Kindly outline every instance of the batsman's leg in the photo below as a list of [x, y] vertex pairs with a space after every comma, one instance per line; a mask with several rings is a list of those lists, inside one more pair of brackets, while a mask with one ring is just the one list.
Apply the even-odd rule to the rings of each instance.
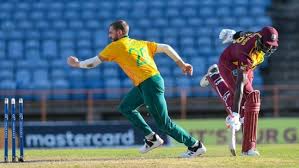
[[253, 156], [257, 156], [260, 154], [259, 153], [256, 149], [257, 126], [258, 124], [258, 116], [260, 109], [260, 93], [257, 89], [248, 95], [246, 99], [245, 105], [244, 118], [244, 125], [243, 138], [242, 151], [244, 155]]
[[[203, 87], [208, 86], [206, 85], [210, 84], [222, 101], [228, 114], [232, 116], [232, 112], [231, 109], [233, 101], [233, 94], [226, 83], [224, 79], [221, 75], [217, 64], [213, 64], [215, 65], [210, 66], [208, 70], [208, 73], [201, 79], [200, 84]], [[236, 156], [236, 131], [234, 128], [230, 128], [229, 149], [230, 151], [233, 156]]]

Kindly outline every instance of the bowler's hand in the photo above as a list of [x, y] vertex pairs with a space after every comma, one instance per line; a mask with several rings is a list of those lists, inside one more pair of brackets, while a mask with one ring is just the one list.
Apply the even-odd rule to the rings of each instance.
[[193, 74], [193, 69], [192, 65], [187, 63], [182, 62], [178, 61], [180, 62], [177, 62], [178, 66], [182, 69], [183, 74], [188, 75], [188, 73], [191, 77]]
[[79, 61], [77, 57], [73, 56], [69, 56], [67, 60], [67, 63], [72, 67], [79, 68], [80, 66], [79, 65]]

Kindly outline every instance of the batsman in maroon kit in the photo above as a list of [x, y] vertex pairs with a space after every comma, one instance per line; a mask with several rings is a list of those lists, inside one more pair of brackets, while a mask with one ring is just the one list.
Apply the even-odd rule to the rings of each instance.
[[[217, 93], [223, 102], [229, 115], [226, 119], [227, 126], [237, 132], [240, 128], [241, 123], [243, 123], [243, 131], [242, 154], [250, 156], [257, 156], [260, 154], [256, 149], [256, 140], [258, 117], [260, 106], [260, 93], [258, 90], [254, 90], [252, 85], [253, 79], [253, 70], [264, 61], [264, 58], [269, 56], [278, 48], [278, 33], [276, 29], [272, 27], [265, 27], [257, 32], [236, 32], [230, 29], [223, 29], [219, 36], [223, 43], [231, 43], [223, 52], [218, 63], [213, 65], [208, 69], [208, 73], [201, 79], [200, 84], [203, 88], [210, 84]], [[235, 148], [232, 154], [235, 155]]]

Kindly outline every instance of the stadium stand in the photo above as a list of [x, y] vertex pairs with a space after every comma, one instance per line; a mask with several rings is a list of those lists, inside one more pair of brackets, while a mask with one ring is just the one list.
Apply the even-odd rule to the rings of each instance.
[[[104, 65], [98, 69], [89, 71], [70, 69], [65, 62], [68, 55], [75, 55], [82, 59], [86, 59], [95, 55], [109, 43], [107, 36], [107, 28], [110, 22], [120, 18], [127, 20], [131, 27], [131, 37], [139, 39], [152, 40], [163, 43], [168, 43], [174, 47], [182, 57], [194, 65], [196, 78], [190, 79], [180, 76], [180, 71], [172, 61], [164, 55], [156, 55], [158, 67], [164, 77], [166, 86], [190, 88], [198, 85], [198, 80], [212, 63], [216, 63], [219, 55], [224, 48], [217, 38], [220, 28], [230, 28], [246, 30], [257, 29], [267, 25], [271, 25], [271, 19], [267, 16], [265, 11], [271, 2], [270, 0], [263, 1], [257, 0], [252, 1], [246, 0], [208, 0], [204, 1], [192, 0], [183, 1], [179, 0], [153, 0], [149, 1], [143, 0], [116, 0], [106, 1], [88, 0], [84, 1], [78, 0], [59, 0], [27, 1], [16, 0], [1, 2], [0, 11], [1, 28], [0, 33], [0, 65], [1, 69], [0, 86], [3, 89], [30, 88], [25, 85], [31, 85], [37, 89], [99, 88], [129, 87], [131, 83], [119, 70], [116, 65]], [[263, 84], [263, 79], [259, 71], [255, 75], [257, 85]], [[188, 95], [197, 96], [214, 96], [210, 93], [192, 94], [188, 91]], [[117, 98], [121, 95], [116, 93], [107, 95], [100, 98]], [[59, 95], [53, 99], [69, 98], [69, 95]], [[174, 97], [179, 96], [168, 92], [166, 97]]]

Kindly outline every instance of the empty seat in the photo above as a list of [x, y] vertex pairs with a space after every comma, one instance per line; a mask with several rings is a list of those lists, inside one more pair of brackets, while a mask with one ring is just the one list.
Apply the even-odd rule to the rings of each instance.
[[35, 81], [39, 81], [48, 80], [49, 79], [48, 76], [48, 71], [44, 69], [39, 69], [33, 72], [33, 80]]
[[132, 88], [134, 86], [131, 79], [127, 78], [125, 78], [120, 82], [122, 83], [122, 87], [125, 88]]
[[106, 99], [118, 99], [120, 98], [122, 94], [120, 89], [121, 87], [121, 83], [119, 79], [118, 78], [114, 78], [110, 77], [112, 78], [106, 78], [104, 81], [104, 86], [106, 90], [105, 91], [105, 95]]
[[170, 67], [164, 66], [160, 66], [158, 69], [160, 73], [163, 77], [167, 76], [171, 76], [172, 74], [172, 69]]
[[[7, 70], [14, 70], [14, 62], [11, 60], [1, 60], [0, 63], [0, 69]], [[0, 72], [1, 74], [2, 72], [3, 71]]]
[[16, 59], [18, 58], [19, 59], [23, 57], [23, 53], [24, 49], [22, 41], [18, 40], [13, 40], [15, 41], [10, 41], [8, 44], [8, 50], [9, 58]]
[[14, 80], [14, 76], [13, 69], [3, 69], [2, 71], [1, 69], [0, 78], [2, 80]]
[[227, 17], [231, 16], [231, 9], [227, 6], [220, 6], [220, 7], [216, 9], [216, 13], [218, 17]]
[[199, 13], [201, 17], [209, 17], [214, 16], [215, 10], [214, 12], [213, 8], [209, 7], [204, 7], [199, 9]]
[[66, 74], [64, 70], [60, 69], [52, 69], [50, 76], [51, 74], [50, 78], [53, 80], [61, 79], [65, 79], [66, 78]]
[[248, 9], [244, 6], [238, 6], [234, 8], [233, 9], [233, 15], [241, 17], [244, 16], [248, 16]]
[[15, 79], [17, 86], [17, 88], [22, 89], [26, 89], [30, 88], [32, 81], [32, 75], [30, 71], [31, 70], [26, 70], [20, 69], [22, 70], [18, 70], [16, 73], [16, 81]]
[[38, 40], [32, 39], [28, 39], [25, 43], [25, 48], [28, 49], [38, 49], [40, 46], [40, 42]]
[[16, 88], [16, 84], [14, 80], [10, 80], [6, 79], [8, 80], [1, 80], [0, 83], [0, 89], [4, 89], [15, 90]]

